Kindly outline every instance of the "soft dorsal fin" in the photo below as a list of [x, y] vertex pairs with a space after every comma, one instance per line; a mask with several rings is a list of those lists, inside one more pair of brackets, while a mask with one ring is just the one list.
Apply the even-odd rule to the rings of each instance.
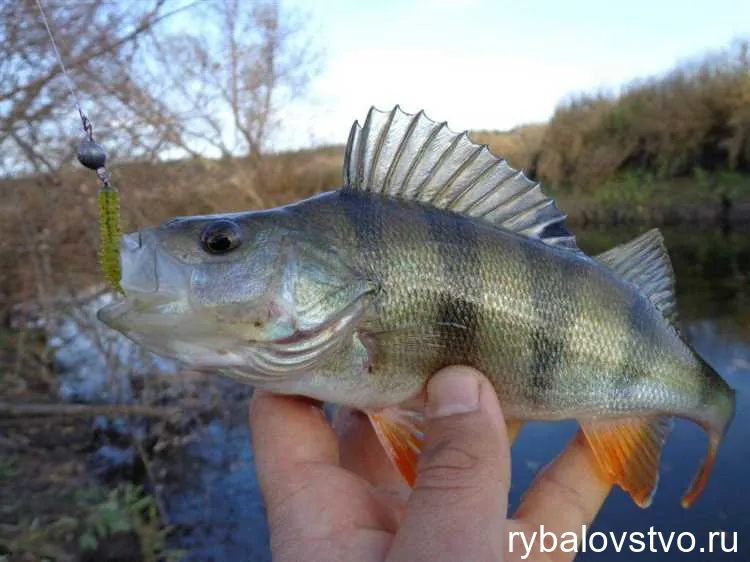
[[675, 278], [668, 252], [664, 243], [663, 237], [658, 229], [653, 229], [631, 241], [613, 248], [595, 257], [596, 260], [612, 269], [624, 279], [634, 284], [645, 294], [679, 332], [678, 317], [675, 295]]
[[577, 250], [575, 239], [565, 224], [566, 217], [542, 191], [540, 185], [526, 178], [523, 173], [510, 167], [506, 161], [493, 155], [486, 146], [473, 143], [466, 132], [456, 133], [450, 130], [445, 123], [434, 122], [421, 111], [415, 115], [407, 114], [397, 106], [388, 113], [371, 108], [362, 127], [355, 121], [349, 137], [344, 164], [344, 190], [361, 190], [421, 202], [487, 221], [498, 226], [542, 241], [553, 246]]

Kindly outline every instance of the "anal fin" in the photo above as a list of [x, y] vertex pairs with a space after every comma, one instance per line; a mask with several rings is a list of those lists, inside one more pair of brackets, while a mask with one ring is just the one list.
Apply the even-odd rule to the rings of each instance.
[[667, 415], [648, 418], [607, 419], [588, 420], [579, 422], [601, 468], [613, 484], [617, 484], [630, 495], [637, 505], [645, 509], [650, 505], [658, 484], [661, 452], [672, 425], [672, 418]]
[[396, 406], [384, 409], [375, 413], [367, 412], [377, 436], [393, 464], [397, 467], [401, 475], [409, 486], [413, 488], [416, 478], [416, 466], [424, 441], [424, 419], [422, 415]]

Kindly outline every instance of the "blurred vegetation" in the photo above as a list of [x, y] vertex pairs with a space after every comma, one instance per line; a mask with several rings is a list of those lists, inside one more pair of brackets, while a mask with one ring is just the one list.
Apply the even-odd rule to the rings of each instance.
[[739, 41], [726, 50], [709, 54], [700, 59], [683, 63], [664, 75], [633, 82], [618, 95], [604, 94], [586, 94], [574, 96], [559, 106], [547, 127], [540, 148], [538, 175], [553, 186], [574, 186], [584, 193], [590, 193], [625, 172], [637, 171], [660, 180], [693, 176], [695, 170], [750, 172], [750, 43]]
[[631, 82], [618, 93], [589, 93], [573, 95], [559, 105], [548, 124], [520, 127], [508, 132], [476, 132], [473, 137], [544, 183], [548, 192], [555, 197], [574, 223], [616, 224], [633, 221], [666, 224], [686, 222], [715, 223], [747, 219], [750, 214], [750, 42], [736, 41], [727, 48], [680, 64], [664, 74]]
[[[25, 560], [82, 560], [86, 561], [141, 560], [145, 562], [172, 562], [180, 559], [185, 553], [168, 548], [166, 540], [171, 528], [162, 525], [154, 496], [144, 493], [140, 487], [127, 483], [122, 483], [108, 490], [98, 485], [88, 485], [65, 494], [67, 500], [65, 513], [47, 513], [39, 514], [30, 520], [23, 516], [17, 525], [0, 524], [0, 561]], [[0, 472], [0, 482], [9, 476]]]
[[533, 174], [537, 166], [541, 148], [545, 137], [548, 125], [544, 124], [530, 124], [520, 126], [508, 131], [475, 131], [471, 133], [471, 138], [476, 142], [487, 145], [493, 153], [506, 159], [516, 168], [521, 168]]
[[[97, 265], [96, 176], [72, 162], [82, 134], [67, 81], [55, 56], [35, 0], [0, 2], [0, 217], [0, 562], [48, 560], [169, 561], [181, 554], [168, 549], [169, 518], [159, 492], [164, 473], [159, 463], [190, 439], [207, 422], [244, 403], [237, 393], [228, 398], [218, 383], [186, 371], [163, 373], [152, 359], [116, 340], [99, 325], [88, 302], [104, 291]], [[299, 7], [272, 0], [88, 0], [84, 2], [42, 2], [58, 48], [99, 142], [106, 146], [112, 181], [122, 191], [125, 229], [140, 228], [176, 215], [247, 209], [279, 204], [338, 184], [340, 149], [330, 164], [327, 150], [272, 155], [269, 149], [288, 105], [307, 94], [309, 82], [318, 73], [320, 56], [310, 21]], [[90, 358], [85, 378], [94, 380], [94, 390], [65, 391], [65, 376], [74, 376]], [[58, 404], [72, 400], [98, 404]]]

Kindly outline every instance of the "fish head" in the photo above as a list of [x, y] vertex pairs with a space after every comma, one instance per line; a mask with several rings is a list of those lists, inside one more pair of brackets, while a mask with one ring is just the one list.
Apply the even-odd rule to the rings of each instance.
[[252, 380], [261, 380], [299, 373], [326, 359], [350, 333], [362, 309], [361, 297], [368, 292], [368, 285], [345, 262], [334, 249], [297, 219], [280, 209], [274, 211], [176, 218], [157, 227], [124, 236], [121, 242], [122, 298], [100, 309], [98, 316], [101, 321], [157, 354], [177, 359], [197, 370], [228, 370]]

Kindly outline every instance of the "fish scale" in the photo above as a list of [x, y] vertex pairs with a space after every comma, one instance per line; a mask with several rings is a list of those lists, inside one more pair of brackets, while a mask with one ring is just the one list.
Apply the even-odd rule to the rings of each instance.
[[[701, 424], [709, 438], [708, 454], [682, 505], [691, 506], [707, 483], [721, 441], [734, 415], [734, 390], [681, 338], [674, 296], [674, 275], [660, 234], [654, 230], [598, 256], [588, 257], [578, 248], [563, 215], [539, 186], [482, 146], [419, 113], [411, 116], [397, 107], [389, 112], [370, 111], [364, 125], [353, 125], [346, 152], [343, 188], [283, 207], [254, 212], [180, 218], [138, 234], [140, 245], [122, 244], [124, 298], [100, 311], [100, 319], [157, 353], [178, 359], [197, 369], [218, 371], [272, 392], [306, 396], [363, 410], [369, 417], [384, 448], [407, 482], [413, 484], [424, 428], [424, 386], [434, 371], [454, 363], [474, 366], [489, 378], [500, 400], [512, 438], [525, 421], [577, 419], [603, 473], [645, 508], [657, 488], [660, 454], [675, 416]], [[206, 247], [206, 233], [221, 237], [227, 228], [222, 244]]]
[[[518, 410], [541, 418], [550, 414], [537, 409], [555, 395], [558, 401], [547, 406], [560, 416], [570, 417], [563, 401], [574, 402], [578, 412], [597, 413], [598, 407], [609, 408], [615, 404], [608, 402], [614, 384], [608, 383], [624, 372], [629, 382], [637, 378], [644, 360], [657, 361], [670, 352], [667, 344], [638, 336], [646, 328], [629, 324], [627, 313], [634, 307], [625, 286], [614, 292], [608, 273], [592, 261], [562, 252], [552, 253], [542, 245], [479, 223], [459, 227], [451, 214], [420, 208], [418, 213], [404, 212], [404, 207], [393, 200], [370, 194], [367, 206], [355, 198], [333, 194], [308, 202], [303, 213], [328, 215], [320, 206], [341, 208], [350, 205], [357, 207], [356, 220], [361, 224], [380, 222], [381, 226], [373, 230], [359, 229], [370, 234], [388, 232], [385, 243], [367, 242], [371, 252], [361, 253], [361, 243], [346, 259], [380, 288], [362, 319], [363, 331], [394, 333], [389, 340], [389, 357], [399, 356], [398, 366], [414, 371], [413, 336], [405, 337], [409, 327], [437, 327], [445, 333], [439, 355], [429, 349], [429, 368], [415, 376], [427, 377], [437, 368], [458, 362], [475, 366], [488, 375], [511, 413]], [[590, 371], [603, 379], [599, 384], [579, 384], [578, 370]], [[575, 339], [565, 337], [574, 318], [589, 318]], [[470, 328], [472, 344], [482, 351], [474, 359], [465, 347]], [[688, 347], [675, 336], [669, 344], [688, 356]], [[580, 391], [590, 389], [589, 404], [582, 402]], [[571, 287], [579, 287], [578, 300], [568, 298]], [[675, 384], [682, 385], [681, 372], [675, 368]], [[466, 247], [466, 231], [470, 230], [471, 250]], [[471, 303], [473, 318], [466, 316], [467, 303]], [[655, 314], [650, 317], [654, 324], [662, 320]], [[401, 351], [398, 333], [405, 334]], [[383, 369], [396, 370], [396, 365], [382, 365]], [[644, 315], [642, 310], [637, 317], [642, 325]], [[618, 362], [612, 356], [626, 357]]]

